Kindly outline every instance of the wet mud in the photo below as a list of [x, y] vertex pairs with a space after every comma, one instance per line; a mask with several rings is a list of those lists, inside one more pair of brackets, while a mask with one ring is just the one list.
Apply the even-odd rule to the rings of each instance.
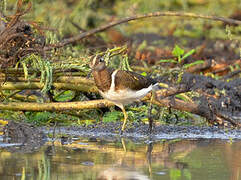
[[[117, 138], [121, 137], [131, 139], [137, 141], [147, 140], [156, 141], [168, 139], [197, 139], [201, 138], [206, 139], [241, 139], [241, 130], [235, 129], [212, 127], [185, 126], [179, 126], [161, 125], [155, 126], [153, 132], [150, 134], [148, 130], [149, 125], [145, 124], [135, 123], [127, 125], [128, 127], [122, 135], [118, 134], [121, 126], [121, 123], [103, 123], [96, 125], [91, 125], [87, 127], [80, 126], [62, 127], [57, 127], [57, 132], [61, 132], [63, 134], [71, 136], [77, 136], [109, 139], [113, 138]], [[46, 133], [48, 132], [45, 128], [41, 129]], [[50, 132], [54, 130], [50, 129]]]
[[210, 140], [214, 139], [223, 140], [231, 142], [240, 141], [241, 139], [241, 129], [220, 128], [212, 126], [213, 127], [183, 126], [159, 125], [155, 126], [151, 135], [148, 130], [149, 125], [142, 123], [137, 123], [127, 124], [127, 128], [122, 135], [119, 134], [122, 123], [121, 122], [111, 123], [104, 123], [94, 124], [87, 126], [51, 127], [35, 127], [29, 124], [14, 122], [10, 122], [4, 129], [4, 134], [0, 138], [0, 149], [4, 149], [13, 153], [31, 153], [37, 151], [47, 143], [54, 144], [57, 140], [62, 145], [72, 144], [77, 139], [84, 138], [88, 140], [88, 142], [97, 142], [101, 141], [106, 142], [118, 142], [123, 141], [123, 139], [129, 140], [135, 143], [149, 144], [151, 143], [172, 140]]

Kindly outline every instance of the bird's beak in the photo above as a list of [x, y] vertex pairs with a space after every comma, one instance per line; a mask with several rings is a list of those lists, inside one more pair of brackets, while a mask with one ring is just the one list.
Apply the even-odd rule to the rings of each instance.
[[91, 76], [91, 74], [93, 70], [96, 60], [96, 55], [92, 55], [90, 58], [89, 66], [91, 70], [90, 71], [87, 75], [88, 80]]
[[89, 66], [92, 70], [93, 68], [94, 67], [96, 63], [97, 55], [93, 55], [92, 57], [91, 55]]

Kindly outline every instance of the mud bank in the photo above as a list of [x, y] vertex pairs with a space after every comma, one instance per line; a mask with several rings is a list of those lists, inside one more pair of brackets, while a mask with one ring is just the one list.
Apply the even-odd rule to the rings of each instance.
[[185, 140], [183, 139], [192, 140], [208, 140], [215, 139], [233, 142], [241, 140], [241, 129], [223, 129], [216, 127], [181, 126], [159, 125], [155, 127], [152, 134], [148, 134], [148, 125], [138, 123], [128, 124], [126, 131], [121, 135], [119, 134], [119, 130], [121, 126], [121, 122], [113, 123], [103, 123], [95, 124], [87, 126], [76, 126], [60, 127], [58, 126], [54, 128], [44, 127], [35, 127], [28, 124], [21, 123], [11, 122], [6, 127], [4, 131], [4, 135], [0, 136], [0, 148], [6, 149], [10, 152], [19, 152], [24, 153], [33, 152], [37, 151], [48, 142], [53, 143], [56, 141], [60, 142], [62, 145], [73, 144], [76, 140], [84, 138], [89, 142], [98, 142], [99, 140], [105, 142], [121, 142], [125, 139], [130, 140], [135, 143], [140, 143], [149, 144], [153, 142], [158, 142], [168, 140]]
[[[228, 139], [237, 140], [241, 140], [241, 130], [237, 129], [223, 129], [216, 127], [209, 127], [187, 126], [175, 126], [159, 125], [155, 127], [151, 136], [148, 132], [148, 125], [135, 123], [130, 126], [122, 135], [119, 134], [119, 130], [121, 126], [121, 123], [106, 123], [95, 125], [90, 125], [86, 127], [82, 126], [61, 127], [57, 127], [55, 130], [56, 133], [64, 134], [66, 136], [73, 136], [90, 137], [108, 139], [118, 138], [120, 137], [125, 138], [132, 139], [136, 141], [140, 141], [147, 140], [151, 138], [151, 140], [156, 141], [166, 139], [200, 139], [198, 138], [207, 139], [222, 139], [226, 140]], [[43, 128], [40, 129], [45, 133], [53, 133], [54, 129], [52, 128], [49, 129]]]

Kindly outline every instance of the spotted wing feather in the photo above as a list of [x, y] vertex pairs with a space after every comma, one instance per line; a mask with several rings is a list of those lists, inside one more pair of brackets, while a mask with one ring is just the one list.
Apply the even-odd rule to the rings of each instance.
[[141, 90], [141, 89], [149, 87], [151, 84], [155, 84], [157, 82], [151, 78], [147, 76], [143, 76], [134, 72], [119, 70], [116, 75], [115, 80], [115, 89], [118, 90], [125, 89], [127, 87], [132, 90]]

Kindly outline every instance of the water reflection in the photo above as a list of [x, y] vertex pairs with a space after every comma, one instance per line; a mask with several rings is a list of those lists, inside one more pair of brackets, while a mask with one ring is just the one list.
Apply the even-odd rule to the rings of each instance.
[[97, 180], [149, 180], [148, 176], [136, 171], [123, 168], [112, 168], [105, 170], [98, 175]]
[[231, 142], [216, 140], [168, 140], [159, 142], [139, 143], [135, 143], [127, 139], [117, 139], [109, 141], [98, 139], [93, 140], [93, 138], [89, 139], [78, 138], [74, 137], [69, 143], [63, 143], [63, 139], [55, 142], [48, 142], [39, 149], [27, 153], [23, 153], [22, 148], [15, 145], [9, 149], [9, 146], [0, 146], [0, 175], [1, 179], [40, 179], [52, 180], [59, 179], [81, 179], [85, 180], [92, 179], [97, 179], [101, 180], [108, 179], [123, 180], [127, 179], [131, 180], [160, 179], [166, 180], [193, 179], [197, 180], [206, 179], [220, 179], [241, 180], [241, 141]]

